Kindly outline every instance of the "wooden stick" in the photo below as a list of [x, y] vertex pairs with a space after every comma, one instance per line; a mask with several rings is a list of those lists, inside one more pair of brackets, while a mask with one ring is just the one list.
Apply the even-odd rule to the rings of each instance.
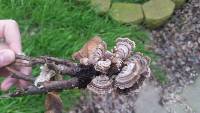
[[34, 82], [35, 80], [35, 78], [30, 75], [26, 75], [10, 67], [7, 67], [5, 68], [13, 74], [11, 76], [14, 78], [21, 79], [27, 81]]
[[44, 86], [43, 88], [39, 88], [35, 86], [30, 86], [26, 89], [17, 91], [6, 95], [1, 96], [0, 98], [5, 97], [19, 97], [29, 95], [43, 94], [48, 92], [57, 91], [65, 90], [75, 88], [77, 87], [78, 88], [80, 84], [79, 85], [79, 80], [76, 78], [68, 80], [56, 81], [52, 81], [45, 83], [44, 82]]

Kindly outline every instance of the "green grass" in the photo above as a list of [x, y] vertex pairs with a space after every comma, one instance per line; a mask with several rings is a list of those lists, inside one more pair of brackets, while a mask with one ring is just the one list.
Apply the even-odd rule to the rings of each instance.
[[[104, 41], [105, 40], [108, 44], [109, 49], [114, 46], [115, 39], [118, 37], [128, 37], [135, 41], [137, 46], [136, 51], [140, 51], [144, 53], [149, 56], [154, 57], [153, 53], [149, 51], [145, 50], [145, 44], [148, 43], [148, 34], [141, 28], [137, 26], [127, 26], [121, 25], [116, 22], [112, 21], [107, 15], [101, 17], [95, 14], [90, 8], [87, 3], [80, 3], [73, 0], [0, 0], [0, 19], [13, 19], [17, 21], [19, 25], [22, 35], [23, 49], [26, 54], [32, 56], [37, 56], [46, 55], [70, 59], [73, 52], [74, 52], [81, 48], [85, 42], [89, 40], [92, 37], [96, 35], [102, 36]], [[0, 107], [1, 113], [44, 113], [44, 94], [39, 96], [30, 96], [11, 99], [4, 99], [0, 101]], [[81, 93], [79, 90], [71, 90], [69, 91], [65, 91], [61, 94], [64, 104], [65, 109], [67, 110], [76, 103]], [[34, 74], [38, 74], [35, 71]]]
[[[168, 80], [167, 75], [166, 77], [166, 72], [163, 68], [162, 70], [162, 66], [160, 66], [157, 64], [151, 63], [150, 67], [153, 74], [158, 82], [162, 85], [163, 85], [167, 84]], [[156, 61], [155, 59], [154, 62]]]

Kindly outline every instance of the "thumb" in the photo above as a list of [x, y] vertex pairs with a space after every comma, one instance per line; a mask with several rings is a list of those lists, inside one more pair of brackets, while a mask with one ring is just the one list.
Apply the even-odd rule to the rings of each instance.
[[11, 63], [15, 60], [15, 54], [12, 50], [6, 49], [2, 49], [4, 50], [0, 50], [0, 68], [10, 64]]

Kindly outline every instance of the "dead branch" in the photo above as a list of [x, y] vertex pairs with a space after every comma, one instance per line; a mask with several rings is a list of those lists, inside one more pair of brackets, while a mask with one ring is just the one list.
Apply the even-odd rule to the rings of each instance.
[[35, 78], [30, 75], [26, 75], [10, 67], [4, 67], [13, 74], [10, 75], [14, 78], [21, 79], [26, 81], [33, 82], [35, 81]]
[[22, 55], [16, 55], [16, 62], [14, 63], [18, 63], [23, 64], [23, 62], [19, 62], [23, 60], [28, 61], [28, 63], [24, 63], [31, 66], [33, 66], [37, 64], [54, 63], [57, 64], [63, 64], [63, 65], [71, 67], [72, 66], [76, 65], [77, 64], [70, 61], [64, 59], [60, 59], [53, 57], [46, 56], [34, 57], [30, 57]]
[[[58, 93], [63, 90], [66, 90], [76, 88], [86, 88], [94, 93], [102, 95], [108, 93], [114, 92], [119, 93], [126, 93], [140, 88], [144, 80], [150, 76], [150, 69], [149, 67], [150, 59], [141, 53], [134, 53], [133, 50], [135, 47], [135, 42], [127, 38], [118, 38], [116, 41], [116, 45], [111, 52], [107, 50], [107, 46], [105, 42], [99, 37], [95, 37], [89, 41], [77, 52], [72, 55], [73, 59], [79, 60], [79, 63], [63, 59], [46, 56], [32, 57], [21, 55], [16, 55], [16, 59], [14, 63], [6, 67], [5, 67], [8, 71], [12, 73], [13, 78], [21, 79], [26, 81], [31, 82], [31, 85], [24, 89], [20, 89], [6, 95], [0, 96], [0, 98], [17, 97], [29, 95], [43, 94], [47, 94], [45, 102], [46, 113], [50, 113], [52, 112], [57, 113], [61, 113], [63, 108], [62, 106], [62, 102]], [[33, 67], [40, 66], [40, 74], [35, 78], [31, 75], [26, 75], [12, 68], [12, 66], [18, 66]], [[69, 76], [72, 78], [68, 80], [63, 80], [64, 76]]]
[[[94, 69], [94, 67], [90, 65], [91, 66], [85, 66], [80, 64], [74, 63], [71, 61], [66, 60], [62, 59], [60, 59], [52, 57], [45, 56], [39, 57], [31, 57], [20, 55], [16, 55], [16, 61], [18, 61], [25, 60], [29, 62], [14, 62], [20, 64], [27, 66], [30, 66], [47, 64], [50, 69], [54, 70], [59, 73], [64, 75], [67, 74], [68, 76], [75, 77], [79, 77], [77, 78], [84, 76], [89, 77], [89, 76], [93, 77], [93, 74], [94, 76], [97, 72]], [[17, 75], [19, 75], [18, 73]]]
[[[25, 89], [17, 91], [8, 95], [11, 97], [16, 97], [21, 96], [38, 94], [74, 88], [88, 88], [89, 90], [98, 94], [102, 94], [109, 93], [116, 89], [123, 91], [129, 91], [133, 86], [137, 86], [138, 89], [143, 82], [142, 78], [145, 80], [150, 74], [149, 62], [150, 62], [149, 58], [148, 58], [141, 53], [133, 53], [132, 48], [135, 48], [135, 43], [127, 38], [117, 38], [116, 45], [111, 53], [109, 50], [108, 52], [106, 43], [97, 37], [91, 40], [87, 43], [84, 46], [80, 51], [76, 52], [73, 56], [74, 59], [79, 60], [80, 63], [75, 63], [75, 62], [63, 59], [46, 56], [35, 57], [31, 57], [20, 55], [16, 55], [16, 61], [11, 65], [17, 65], [33, 67], [38, 66], [42, 66], [40, 74], [35, 78], [30, 75], [25, 75], [10, 67], [5, 68], [12, 73], [12, 77], [23, 80], [28, 81], [33, 83], [32, 85]], [[58, 77], [58, 75], [67, 76], [73, 77], [69, 80], [60, 80], [52, 79]]]
[[42, 88], [38, 88], [38, 87], [32, 85], [26, 88], [27, 89], [18, 90], [12, 93], [10, 93], [6, 95], [1, 96], [1, 98], [6, 97], [17, 97], [29, 95], [43, 94], [54, 91], [60, 91], [68, 89], [77, 88], [78, 88], [80, 84], [79, 83], [78, 79], [76, 78], [68, 80], [56, 81], [51, 81], [44, 83]]

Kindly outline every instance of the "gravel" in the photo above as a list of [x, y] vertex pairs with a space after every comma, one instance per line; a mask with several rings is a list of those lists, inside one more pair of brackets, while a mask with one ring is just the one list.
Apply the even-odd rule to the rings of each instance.
[[200, 65], [200, 1], [198, 0], [189, 0], [182, 9], [177, 10], [172, 18], [164, 27], [157, 30], [153, 30], [152, 33], [152, 39], [154, 51], [159, 55], [161, 56], [161, 58], [158, 63], [163, 66], [164, 69], [166, 69], [168, 78], [169, 78], [169, 83], [163, 86], [163, 96], [162, 100], [163, 104], [164, 104], [171, 101], [169, 100], [172, 100], [171, 95], [174, 94], [182, 92], [183, 88], [188, 85], [194, 82], [197, 78], [200, 72], [199, 73]]
[[108, 94], [109, 95], [97, 96], [89, 93], [89, 96], [87, 92], [87, 97], [83, 97], [82, 101], [80, 103], [75, 109], [75, 110], [68, 112], [71, 113], [135, 113], [134, 110], [134, 104], [137, 98], [138, 94], [137, 92], [131, 92], [133, 93], [129, 93], [129, 95], [116, 95], [116, 93]]

